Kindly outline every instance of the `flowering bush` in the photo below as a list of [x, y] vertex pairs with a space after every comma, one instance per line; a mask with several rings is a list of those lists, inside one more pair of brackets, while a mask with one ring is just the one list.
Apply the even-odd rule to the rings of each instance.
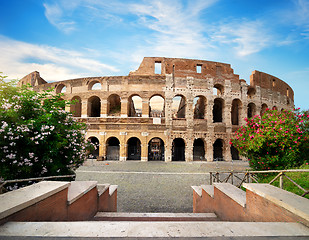
[[63, 100], [59, 100], [60, 95], [54, 95], [49, 91], [38, 93], [25, 86], [20, 88], [13, 86], [11, 82], [7, 83], [0, 77], [0, 161], [0, 178], [5, 179], [17, 179], [35, 177], [71, 174], [75, 168], [81, 165], [86, 158], [88, 143], [86, 143], [84, 133], [87, 125], [77, 122], [72, 115], [64, 110], [65, 105], [70, 103]]
[[286, 110], [280, 111], [268, 109], [262, 117], [258, 115], [246, 120], [246, 125], [240, 128], [236, 133], [235, 139], [232, 139], [230, 143], [231, 144], [238, 149], [240, 154], [247, 157], [250, 163], [251, 168], [257, 170], [280, 169], [284, 169], [292, 167], [297, 167], [304, 163], [307, 158], [308, 160], [309, 148], [308, 142], [309, 128], [309, 112], [307, 111], [301, 113], [298, 109], [294, 111]]

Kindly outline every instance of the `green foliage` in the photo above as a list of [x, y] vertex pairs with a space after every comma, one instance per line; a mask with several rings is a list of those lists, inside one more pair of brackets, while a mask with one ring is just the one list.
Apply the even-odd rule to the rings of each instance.
[[308, 157], [309, 151], [308, 139], [309, 131], [309, 111], [299, 112], [299, 109], [294, 111], [285, 110], [281, 111], [273, 110], [268, 109], [262, 117], [258, 115], [246, 120], [246, 125], [240, 128], [236, 133], [235, 139], [231, 140], [230, 144], [237, 148], [240, 154], [247, 157], [250, 163], [250, 168], [257, 170], [280, 169], [285, 169], [302, 165]]
[[5, 82], [4, 77], [0, 77], [0, 149], [0, 178], [6, 180], [58, 175], [72, 174], [74, 169], [81, 165], [86, 158], [89, 145], [85, 140], [84, 133], [86, 129], [86, 125], [75, 120], [70, 113], [64, 111], [65, 105], [71, 103], [60, 99], [61, 95], [53, 95], [51, 90], [40, 93], [35, 92], [28, 86], [17, 87], [11, 82]]

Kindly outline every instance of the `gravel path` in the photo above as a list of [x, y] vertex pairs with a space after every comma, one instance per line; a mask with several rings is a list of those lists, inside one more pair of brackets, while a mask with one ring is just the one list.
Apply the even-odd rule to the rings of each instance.
[[244, 170], [248, 168], [248, 163], [239, 161], [233, 163], [221, 162], [217, 163], [197, 162], [189, 163], [181, 162], [183, 163], [147, 162], [134, 161], [120, 162], [105, 161], [103, 162], [89, 160], [81, 167], [76, 172], [76, 180], [94, 180], [100, 183], [108, 183], [118, 185], [118, 212], [192, 212], [192, 192], [191, 185], [209, 184], [209, 172], [219, 170]]

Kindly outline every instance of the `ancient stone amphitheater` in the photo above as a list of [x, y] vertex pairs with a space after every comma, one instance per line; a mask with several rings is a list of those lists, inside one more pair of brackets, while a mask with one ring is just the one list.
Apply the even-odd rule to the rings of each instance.
[[263, 113], [268, 108], [281, 109], [292, 109], [294, 105], [294, 93], [290, 86], [280, 79], [262, 72], [254, 71], [250, 77], [250, 85], [236, 75], [229, 64], [200, 60], [154, 57], [145, 57], [138, 69], [127, 76], [94, 77], [74, 79], [48, 83], [36, 72], [31, 73], [20, 80], [19, 84], [30, 83], [37, 92], [54, 87], [56, 93], [64, 93], [63, 99], [77, 101], [65, 110], [72, 112], [74, 117], [90, 125], [85, 136], [99, 147], [92, 153], [100, 160], [114, 160], [125, 161], [130, 160], [153, 161], [208, 161], [221, 160], [228, 161], [240, 159], [237, 150], [229, 145], [229, 141], [233, 136], [233, 132], [244, 124], [244, 118]]

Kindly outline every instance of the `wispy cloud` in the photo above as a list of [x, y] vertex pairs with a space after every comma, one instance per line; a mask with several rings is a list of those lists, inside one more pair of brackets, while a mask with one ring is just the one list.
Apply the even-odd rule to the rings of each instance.
[[1, 54], [0, 63], [1, 68], [0, 71], [12, 78], [21, 78], [27, 74], [35, 70], [39, 71], [44, 79], [50, 81], [55, 81], [85, 76], [104, 75], [108, 75], [117, 72], [118, 69], [110, 65], [102, 63], [98, 61], [85, 56], [85, 53], [58, 48], [45, 45], [36, 45], [10, 39], [0, 36], [0, 50]]
[[255, 53], [259, 52], [264, 49], [273, 44], [273, 40], [269, 32], [268, 34], [266, 24], [259, 20], [254, 21], [250, 21], [246, 19], [243, 19], [224, 24], [224, 23], [215, 28], [213, 35], [212, 34], [213, 41], [230, 46], [234, 49], [239, 56], [246, 56]]

